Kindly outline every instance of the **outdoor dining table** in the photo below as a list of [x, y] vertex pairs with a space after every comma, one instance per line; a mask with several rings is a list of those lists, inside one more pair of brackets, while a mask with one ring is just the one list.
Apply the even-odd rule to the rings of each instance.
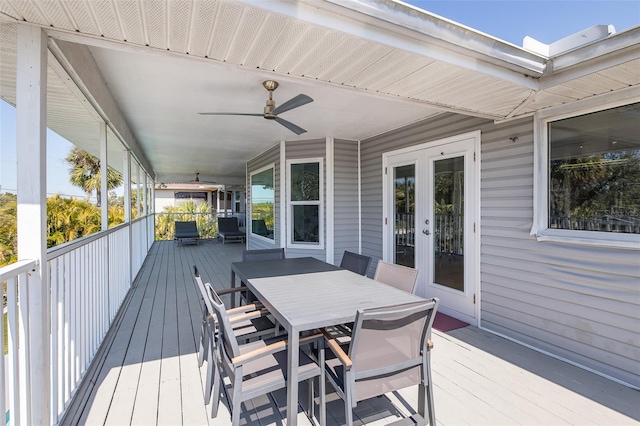
[[290, 258], [290, 259], [249, 262], [237, 262], [232, 264], [232, 282], [235, 287], [235, 274], [239, 277], [272, 314], [288, 334], [287, 425], [297, 425], [298, 387], [298, 370], [299, 358], [298, 347], [301, 332], [353, 322], [358, 309], [372, 308], [424, 300], [419, 297], [347, 270], [342, 269], [313, 258]]

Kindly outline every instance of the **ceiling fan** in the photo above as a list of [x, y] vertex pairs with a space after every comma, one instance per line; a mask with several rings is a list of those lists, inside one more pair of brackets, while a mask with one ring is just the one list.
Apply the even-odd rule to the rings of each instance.
[[200, 112], [199, 115], [226, 115], [249, 116], [260, 116], [266, 119], [274, 120], [285, 127], [298, 135], [305, 133], [307, 131], [290, 122], [279, 117], [279, 114], [304, 105], [314, 101], [311, 97], [303, 94], [299, 94], [288, 101], [277, 107], [272, 97], [279, 84], [278, 82], [271, 80], [263, 81], [263, 86], [269, 93], [269, 98], [266, 103], [263, 114], [253, 113], [215, 112]]
[[198, 184], [209, 185], [216, 184], [216, 182], [210, 181], [204, 181], [199, 178], [199, 172], [195, 172], [195, 178], [189, 181], [188, 183], [194, 184]]
[[[195, 172], [195, 178], [187, 181], [182, 180], [180, 181], [173, 181], [169, 183], [169, 185], [193, 184], [201, 185], [206, 186], [212, 185], [216, 185], [216, 181], [211, 181], [201, 180], [199, 177], [200, 172]], [[168, 187], [167, 183], [163, 182], [160, 182], [159, 188], [164, 189], [168, 188]]]

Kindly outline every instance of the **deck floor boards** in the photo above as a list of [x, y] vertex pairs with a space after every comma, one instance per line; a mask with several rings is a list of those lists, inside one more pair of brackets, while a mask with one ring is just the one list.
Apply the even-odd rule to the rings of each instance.
[[[172, 242], [155, 242], [86, 378], [61, 424], [165, 425], [230, 425], [228, 402], [222, 397], [217, 418], [210, 418], [210, 406], [204, 406], [203, 384], [205, 380], [206, 363], [199, 369], [197, 362], [201, 308], [198, 292], [193, 279], [193, 265], [197, 265], [201, 275], [217, 289], [228, 288], [230, 278], [230, 263], [241, 259], [243, 244], [225, 244], [215, 241], [204, 241], [197, 245], [177, 245]], [[445, 333], [434, 330], [432, 338], [435, 344], [432, 361], [436, 416], [438, 425], [637, 425], [640, 420], [640, 392], [474, 327], [469, 326]], [[360, 402], [354, 411], [354, 425], [385, 425], [414, 414], [417, 403], [417, 386]], [[242, 425], [281, 425], [286, 423], [286, 390], [281, 390], [243, 404]], [[344, 405], [327, 382], [327, 425], [344, 424]], [[299, 425], [313, 424], [306, 416], [308, 393], [306, 385], [300, 385], [298, 420]]]

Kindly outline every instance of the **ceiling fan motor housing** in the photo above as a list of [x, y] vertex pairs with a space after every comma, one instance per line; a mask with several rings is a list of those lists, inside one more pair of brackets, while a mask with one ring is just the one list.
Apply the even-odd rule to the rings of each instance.
[[267, 100], [266, 105], [264, 108], [264, 118], [269, 119], [275, 119], [277, 115], [272, 114], [272, 112], [275, 108], [275, 103], [276, 102], [271, 99]]

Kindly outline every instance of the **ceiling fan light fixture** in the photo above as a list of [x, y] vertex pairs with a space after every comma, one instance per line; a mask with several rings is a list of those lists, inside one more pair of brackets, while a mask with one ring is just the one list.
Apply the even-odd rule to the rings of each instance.
[[267, 80], [263, 82], [263, 87], [267, 90], [271, 92], [277, 89], [279, 85], [279, 83], [273, 80]]

